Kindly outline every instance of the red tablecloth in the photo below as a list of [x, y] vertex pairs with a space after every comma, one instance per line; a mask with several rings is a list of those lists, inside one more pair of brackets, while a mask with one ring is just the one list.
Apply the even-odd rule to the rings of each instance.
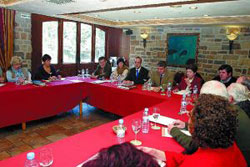
[[17, 86], [13, 83], [8, 83], [4, 86], [0, 88], [0, 128], [6, 126], [43, 118], [55, 115], [59, 113], [68, 111], [77, 105], [86, 95], [83, 91], [83, 83], [74, 83], [70, 81], [66, 80], [64, 81], [56, 82], [52, 82], [47, 84], [48, 86], [41, 87], [30, 85]]
[[[8, 97], [12, 102], [0, 100], [1, 105], [5, 105], [5, 116], [9, 118], [9, 122], [12, 123], [16, 121], [20, 122], [35, 119], [37, 119], [55, 114], [59, 111], [65, 111], [69, 109], [69, 100], [75, 105], [82, 99], [84, 99], [89, 103], [104, 110], [124, 116], [125, 125], [128, 129], [125, 138], [127, 142], [134, 138], [134, 134], [131, 129], [131, 123], [133, 118], [142, 118], [143, 109], [148, 106], [151, 112], [154, 106], [160, 107], [160, 114], [185, 121], [187, 121], [187, 116], [183, 115], [181, 116], [177, 114], [179, 110], [181, 97], [177, 95], [173, 95], [170, 99], [157, 93], [146, 91], [142, 91], [140, 85], [138, 88], [131, 90], [124, 90], [118, 89], [114, 84], [108, 83], [99, 85], [90, 83], [95, 80], [76, 78], [67, 78], [70, 79], [80, 79], [85, 82], [74, 84], [70, 81], [59, 82], [48, 86], [40, 88], [32, 86], [16, 87], [13, 84], [14, 89], [10, 91], [7, 87], [12, 87], [9, 85], [0, 91], [0, 97]], [[45, 146], [53, 149], [54, 162], [53, 166], [58, 167], [73, 167], [79, 164], [97, 152], [102, 148], [118, 143], [116, 136], [112, 130], [112, 126], [116, 125], [119, 122], [115, 121], [98, 127], [59, 141]], [[171, 138], [161, 137], [161, 131], [151, 130], [151, 128], [149, 134], [145, 134], [139, 133], [138, 137], [142, 142], [144, 146], [152, 147], [160, 149], [179, 152], [183, 150], [183, 148]], [[26, 158], [26, 153], [23, 153], [17, 156], [0, 162], [0, 167], [8, 167], [23, 166]], [[20, 110], [16, 110], [16, 106], [11, 104], [17, 104], [20, 106]], [[31, 107], [39, 109], [31, 112]], [[23, 111], [28, 111], [29, 114], [24, 114]], [[47, 99], [54, 99], [54, 102]], [[33, 151], [38, 152], [39, 148]], [[16, 119], [15, 115], [19, 115]], [[2, 93], [7, 95], [3, 96]]]
[[[115, 135], [112, 130], [112, 126], [118, 124], [118, 121], [114, 121], [81, 133], [56, 142], [45, 146], [44, 147], [52, 148], [53, 151], [54, 161], [53, 167], [73, 167], [79, 164], [90, 157], [101, 149], [101, 148], [110, 146], [118, 143]], [[142, 141], [143, 146], [153, 147], [158, 149], [179, 152], [183, 151], [183, 149], [174, 139], [170, 138], [161, 137], [161, 130], [152, 130], [151, 128], [149, 134], [144, 134], [140, 132], [138, 135], [138, 139]], [[154, 106], [160, 107], [161, 115], [163, 115], [178, 119], [185, 121], [187, 121], [187, 116], [183, 115], [181, 116], [177, 114], [179, 110], [179, 102], [180, 98], [176, 97], [171, 97], [170, 99], [162, 103]], [[23, 166], [26, 157], [26, 153], [23, 153], [17, 156], [0, 162], [0, 167], [8, 167]], [[128, 130], [127, 130], [125, 138], [127, 142], [134, 138], [134, 133], [132, 132], [131, 125], [132, 119], [137, 118], [141, 118], [143, 110], [131, 115], [124, 118], [124, 123]], [[32, 151], [36, 152], [35, 153], [39, 152], [39, 148]], [[153, 107], [153, 106], [149, 108], [151, 112]]]

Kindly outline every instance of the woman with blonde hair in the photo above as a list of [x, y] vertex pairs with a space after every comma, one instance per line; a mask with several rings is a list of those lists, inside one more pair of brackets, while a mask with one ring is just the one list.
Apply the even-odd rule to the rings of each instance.
[[17, 56], [13, 56], [10, 63], [11, 65], [10, 69], [8, 70], [6, 74], [7, 78], [7, 81], [10, 82], [20, 82], [18, 83], [22, 84], [26, 81], [24, 80], [31, 81], [31, 76], [30, 72], [26, 69], [22, 67], [22, 63], [23, 61], [21, 57]]

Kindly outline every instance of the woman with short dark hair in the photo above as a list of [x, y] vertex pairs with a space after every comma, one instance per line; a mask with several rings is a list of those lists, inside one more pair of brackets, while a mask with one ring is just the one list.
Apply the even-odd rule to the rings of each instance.
[[191, 65], [187, 65], [186, 70], [186, 76], [183, 76], [179, 85], [175, 86], [174, 91], [183, 90], [193, 90], [193, 89], [195, 86], [195, 84], [198, 89], [198, 92], [199, 94], [202, 82], [201, 78], [196, 75], [197, 69], [198, 69], [196, 65], [194, 64], [189, 64]]
[[34, 77], [34, 80], [54, 80], [62, 78], [60, 77], [62, 76], [58, 75], [55, 69], [51, 64], [51, 59], [53, 58], [47, 54], [45, 54], [42, 58], [42, 60], [43, 64], [39, 67], [37, 72], [36, 73]]
[[100, 149], [102, 150], [98, 153], [97, 157], [92, 160], [89, 161], [82, 165], [82, 167], [160, 167], [157, 161], [150, 155], [140, 150], [139, 150], [131, 144], [127, 142], [119, 145], [114, 145], [108, 148]]

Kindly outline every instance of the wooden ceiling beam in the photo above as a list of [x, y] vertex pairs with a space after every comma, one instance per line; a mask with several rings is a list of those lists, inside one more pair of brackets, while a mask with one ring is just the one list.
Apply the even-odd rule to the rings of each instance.
[[239, 1], [237, 0], [194, 0], [196, 1], [191, 1], [173, 2], [166, 3], [152, 4], [147, 5], [133, 6], [126, 7], [112, 8], [106, 9], [94, 10], [79, 12], [67, 13], [61, 14], [64, 15], [70, 15], [83, 14], [98, 13], [102, 12], [119, 11], [124, 10], [137, 9], [150, 8], [154, 8], [168, 6], [183, 5], [194, 4], [211, 3], [220, 2], [235, 1]]

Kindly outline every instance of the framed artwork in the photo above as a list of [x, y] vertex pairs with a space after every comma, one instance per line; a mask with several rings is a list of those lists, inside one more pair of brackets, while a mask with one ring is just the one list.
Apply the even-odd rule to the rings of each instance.
[[172, 33], [167, 35], [167, 65], [170, 66], [177, 66], [182, 67], [186, 65], [186, 64], [190, 64], [197, 63], [197, 59], [199, 42], [199, 34], [197, 33], [176, 33], [172, 34]]

